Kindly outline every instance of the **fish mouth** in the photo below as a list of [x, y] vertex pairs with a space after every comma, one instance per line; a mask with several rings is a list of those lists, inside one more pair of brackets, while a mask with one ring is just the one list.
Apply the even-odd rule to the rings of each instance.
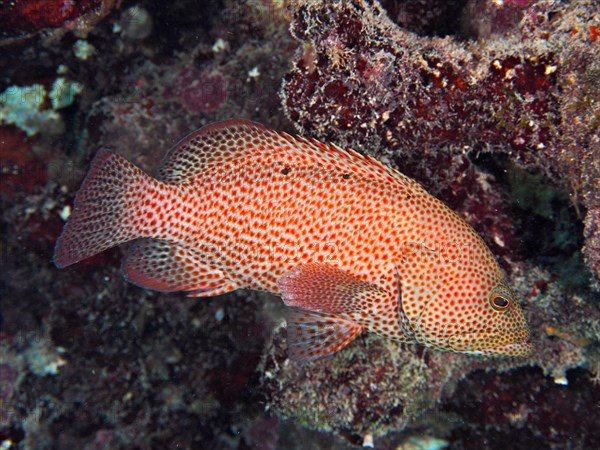
[[501, 355], [514, 356], [523, 357], [530, 356], [533, 351], [533, 344], [529, 341], [523, 341], [525, 342], [513, 343], [504, 345], [497, 347], [493, 349], [494, 353]]
[[502, 357], [527, 357], [532, 353], [533, 348], [527, 327], [522, 328], [514, 329], [504, 332], [463, 332], [457, 333], [449, 337], [447, 341], [448, 347], [453, 351], [466, 354]]

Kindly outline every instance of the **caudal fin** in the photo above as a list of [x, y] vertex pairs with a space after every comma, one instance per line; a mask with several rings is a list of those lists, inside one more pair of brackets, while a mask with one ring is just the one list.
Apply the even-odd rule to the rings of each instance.
[[140, 224], [133, 220], [144, 192], [151, 187], [153, 180], [141, 170], [120, 156], [107, 150], [103, 149], [98, 152], [82, 185], [75, 198], [73, 211], [56, 243], [54, 258], [55, 265], [61, 269], [117, 245], [141, 236]]

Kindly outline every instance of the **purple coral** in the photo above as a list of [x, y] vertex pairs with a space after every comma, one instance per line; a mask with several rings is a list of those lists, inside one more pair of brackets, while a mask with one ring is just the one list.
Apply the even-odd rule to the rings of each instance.
[[164, 92], [165, 98], [176, 99], [191, 113], [210, 113], [219, 109], [226, 100], [228, 96], [227, 83], [223, 76], [217, 73], [203, 72], [199, 71], [192, 66], [187, 66], [182, 69], [172, 85]]

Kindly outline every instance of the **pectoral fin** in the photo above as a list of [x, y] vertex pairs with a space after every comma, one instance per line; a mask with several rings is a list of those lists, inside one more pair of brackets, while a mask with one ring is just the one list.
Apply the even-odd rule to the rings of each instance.
[[[318, 345], [313, 342], [321, 336], [319, 332], [323, 318], [335, 322], [335, 327], [350, 330], [342, 332], [340, 339], [344, 343], [334, 351], [338, 350], [349, 343], [362, 329], [402, 342], [414, 342], [415, 338], [411, 323], [404, 311], [402, 299], [402, 288], [400, 274], [397, 269], [383, 271], [385, 275], [376, 284], [366, 281], [347, 271], [329, 265], [316, 263], [296, 266], [282, 275], [278, 281], [278, 286], [284, 302], [287, 306], [304, 309], [313, 313], [308, 322], [314, 335], [311, 346]], [[319, 349], [317, 354], [327, 354], [332, 352], [330, 346], [327, 351]], [[295, 337], [296, 330], [292, 329], [291, 337]], [[295, 344], [291, 341], [290, 348], [294, 349]], [[328, 322], [330, 328], [334, 326]]]
[[313, 311], [337, 314], [342, 313], [349, 314], [363, 311], [366, 305], [381, 297], [388, 297], [387, 293], [376, 285], [360, 279], [347, 271], [325, 264], [307, 264], [294, 267], [284, 274], [278, 281], [278, 286], [285, 304]]
[[371, 315], [389, 294], [374, 284], [363, 280], [344, 270], [323, 264], [308, 264], [294, 267], [283, 275], [278, 281], [278, 286], [284, 302], [290, 308], [288, 316], [288, 335], [290, 358], [300, 361], [309, 361], [336, 352], [351, 342], [363, 329], [359, 321], [367, 322], [373, 319]]

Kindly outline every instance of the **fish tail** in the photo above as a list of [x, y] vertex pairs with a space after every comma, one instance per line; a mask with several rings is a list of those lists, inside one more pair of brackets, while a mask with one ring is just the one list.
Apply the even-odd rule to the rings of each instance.
[[144, 219], [149, 206], [147, 200], [154, 190], [160, 189], [160, 184], [133, 164], [120, 156], [105, 149], [101, 149], [92, 161], [90, 169], [75, 199], [73, 211], [56, 243], [53, 261], [57, 267], [63, 268], [115, 246], [133, 239], [145, 237], [148, 232]]

